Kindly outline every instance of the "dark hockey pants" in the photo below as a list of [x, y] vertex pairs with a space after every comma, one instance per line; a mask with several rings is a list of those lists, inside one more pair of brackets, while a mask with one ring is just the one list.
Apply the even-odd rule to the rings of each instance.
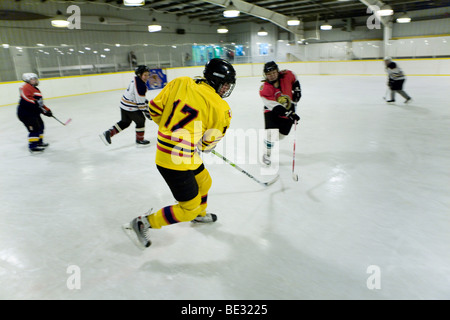
[[42, 142], [44, 130], [44, 123], [40, 115], [36, 115], [38, 116], [19, 116], [19, 119], [24, 125], [27, 129], [29, 133], [28, 138], [28, 145], [30, 149], [37, 147]]
[[136, 139], [141, 141], [144, 139], [145, 129], [145, 117], [141, 111], [128, 111], [120, 108], [121, 112], [121, 120], [114, 125], [110, 130], [111, 134], [111, 137], [125, 129], [129, 127], [133, 121], [136, 125]]

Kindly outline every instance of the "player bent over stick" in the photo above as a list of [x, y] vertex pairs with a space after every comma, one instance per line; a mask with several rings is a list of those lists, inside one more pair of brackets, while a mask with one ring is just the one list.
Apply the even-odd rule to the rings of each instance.
[[265, 64], [263, 69], [264, 79], [259, 92], [264, 104], [264, 113], [266, 134], [265, 141], [266, 151], [263, 157], [263, 163], [269, 166], [271, 162], [270, 158], [272, 149], [276, 141], [285, 137], [290, 131], [293, 124], [301, 119], [296, 113], [296, 103], [301, 99], [301, 86], [294, 73], [289, 70], [279, 70], [278, 66], [273, 60]]
[[129, 223], [124, 225], [123, 229], [134, 243], [141, 248], [149, 247], [151, 243], [149, 236], [150, 230], [181, 222], [211, 223], [217, 221], [217, 215], [206, 212], [208, 192], [212, 184], [212, 180], [199, 155], [198, 150], [205, 152], [211, 151], [223, 137], [231, 122], [231, 111], [229, 105], [223, 99], [229, 96], [234, 89], [236, 78], [236, 73], [232, 65], [225, 60], [216, 58], [211, 60], [205, 65], [204, 78], [194, 80], [188, 77], [179, 77], [170, 82], [150, 103], [148, 107], [153, 121], [159, 126], [157, 143], [156, 160], [156, 165], [178, 203], [161, 208], [156, 212], [137, 217]]

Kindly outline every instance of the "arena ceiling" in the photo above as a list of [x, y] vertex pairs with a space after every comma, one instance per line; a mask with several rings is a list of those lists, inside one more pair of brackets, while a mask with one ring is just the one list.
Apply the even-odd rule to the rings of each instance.
[[[316, 20], [318, 16], [328, 19], [343, 19], [367, 16], [367, 5], [359, 0], [346, 0], [342, 1], [334, 0], [245, 0], [247, 2], [272, 11], [288, 16], [294, 16], [299, 18], [306, 22]], [[191, 19], [198, 19], [216, 24], [231, 24], [246, 22], [263, 22], [261, 19], [242, 12], [238, 18], [224, 18], [222, 13], [225, 8], [202, 0], [172, 1], [174, 0], [154, 0], [152, 1], [146, 1], [146, 6], [152, 9], [182, 16], [187, 16]], [[424, 1], [412, 0], [402, 0], [400, 1], [383, 1], [394, 9], [394, 12], [405, 12], [435, 8], [450, 6], [449, 1], [443, 0]]]
[[[322, 19], [346, 19], [367, 16], [367, 6], [363, 0], [244, 0], [248, 3], [286, 16], [293, 16], [299, 18], [304, 22], [315, 21], [319, 17]], [[167, 13], [179, 16], [187, 17], [192, 20], [196, 19], [213, 24], [224, 24], [228, 25], [246, 22], [262, 23], [266, 21], [257, 16], [243, 12], [236, 18], [227, 18], [223, 17], [224, 5], [228, 5], [231, 0], [146, 0], [145, 5], [140, 8], [159, 13]], [[387, 0], [382, 3], [390, 5], [396, 13], [446, 7], [450, 7], [450, 1], [446, 0], [409, 0], [389, 1]], [[63, 3], [67, 4], [71, 3], [78, 4], [101, 3], [117, 7], [124, 6], [123, 0], [79, 0], [75, 1], [65, 0], [37, 0], [43, 5], [47, 3]], [[17, 5], [29, 0], [13, 0]], [[14, 17], [10, 11], [9, 17], [17, 20], [18, 16]], [[6, 14], [0, 15], [0, 19], [7, 19]], [[23, 20], [30, 19], [33, 17], [23, 17]]]

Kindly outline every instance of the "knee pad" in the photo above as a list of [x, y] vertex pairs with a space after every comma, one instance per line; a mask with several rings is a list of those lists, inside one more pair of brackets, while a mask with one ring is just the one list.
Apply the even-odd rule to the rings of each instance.
[[202, 196], [208, 193], [208, 192], [212, 185], [212, 180], [210, 175], [206, 168], [204, 170], [195, 176], [199, 189], [199, 195]]

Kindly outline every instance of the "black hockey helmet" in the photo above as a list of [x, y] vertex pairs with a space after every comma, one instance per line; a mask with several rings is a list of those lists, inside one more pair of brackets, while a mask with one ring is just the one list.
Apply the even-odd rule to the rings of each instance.
[[[279, 71], [278, 65], [273, 61], [268, 61], [270, 62], [265, 63], [263, 71], [263, 75], [265, 79], [268, 83], [273, 84], [277, 82], [280, 76]], [[275, 70], [278, 72], [278, 75], [276, 79], [272, 81], [269, 81], [267, 78], [266, 74]]]
[[277, 64], [273, 61], [268, 61], [270, 62], [265, 63], [263, 71], [265, 73], [267, 73], [271, 71], [276, 70], [279, 72], [279, 69]]
[[395, 62], [390, 62], [387, 66], [387, 68], [391, 69], [395, 69], [397, 66]]
[[207, 83], [214, 88], [216, 92], [220, 94], [221, 89], [224, 84], [229, 84], [230, 86], [228, 91], [221, 95], [222, 98], [225, 98], [229, 96], [233, 90], [236, 82], [236, 72], [232, 65], [227, 61], [223, 59], [218, 58], [214, 58], [206, 63], [205, 68], [203, 73]]
[[138, 65], [135, 69], [135, 73], [137, 76], [141, 76], [144, 72], [150, 72], [150, 68], [145, 65]]

